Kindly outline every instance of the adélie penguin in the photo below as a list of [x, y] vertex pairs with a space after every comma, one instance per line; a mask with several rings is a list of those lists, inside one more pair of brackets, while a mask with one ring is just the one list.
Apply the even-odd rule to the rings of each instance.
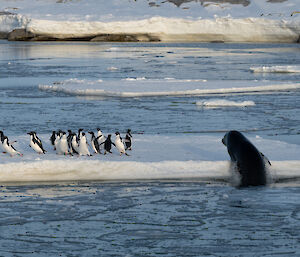
[[120, 154], [120, 155], [124, 154], [128, 156], [128, 155], [125, 150], [125, 147], [119, 132], [117, 132], [116, 131], [115, 136], [116, 134], [115, 145], [118, 150]]
[[105, 137], [100, 129], [101, 128], [97, 128], [97, 138], [96, 136], [99, 146], [100, 151], [102, 149], [104, 149], [104, 145], [101, 144], [104, 142], [105, 142]]
[[69, 151], [68, 150], [68, 146], [67, 137], [65, 132], [62, 132], [62, 135], [57, 145], [56, 150], [57, 154], [61, 154], [68, 155]]
[[55, 146], [56, 132], [57, 131], [52, 131], [52, 134], [50, 138], [51, 145], [55, 148], [53, 149], [56, 150]]
[[79, 154], [79, 146], [77, 142], [78, 140], [77, 141], [77, 136], [74, 132], [71, 137], [71, 145], [72, 153]]
[[72, 147], [72, 138], [73, 132], [70, 130], [68, 130], [68, 132], [67, 141], [70, 154], [74, 153], [73, 152]]
[[46, 151], [44, 149], [41, 143], [35, 138], [37, 137], [35, 137], [33, 132], [30, 132], [26, 134], [30, 135], [30, 142], [29, 146], [35, 151], [40, 154], [45, 154]]
[[101, 143], [101, 146], [103, 143], [104, 147], [104, 156], [107, 152], [112, 153], [111, 151], [112, 145], [116, 146], [111, 140], [111, 134], [109, 134], [104, 142]]
[[81, 136], [79, 142], [79, 155], [85, 155], [92, 156], [89, 151], [86, 137], [84, 132], [81, 132]]
[[77, 142], [78, 144], [79, 142], [81, 137], [83, 132], [82, 133], [83, 129], [78, 129]]
[[2, 153], [6, 153], [5, 149], [3, 147], [4, 138], [4, 134], [3, 131], [0, 131], [0, 149], [4, 152]]
[[61, 135], [63, 135], [59, 132], [57, 132], [56, 135], [56, 137], [54, 141], [54, 150], [56, 150], [60, 141]]
[[125, 151], [128, 150], [132, 150], [131, 145], [132, 147], [132, 138], [131, 131], [132, 130], [128, 129], [126, 134], [124, 142], [125, 144]]
[[23, 154], [22, 154], [14, 148], [12, 144], [10, 144], [8, 139], [5, 135], [4, 137], [4, 139], [2, 145], [2, 146], [5, 151], [5, 152], [9, 153], [11, 157], [18, 154], [18, 155], [23, 156]]
[[92, 149], [93, 149], [95, 153], [101, 153], [100, 150], [98, 141], [96, 137], [95, 136], [94, 132], [91, 131], [87, 133], [91, 134], [91, 141]]
[[[43, 149], [43, 145], [41, 140], [37, 135], [35, 131], [32, 131], [33, 135], [35, 138], [39, 143], [42, 147]], [[44, 151], [46, 152], [45, 149]]]

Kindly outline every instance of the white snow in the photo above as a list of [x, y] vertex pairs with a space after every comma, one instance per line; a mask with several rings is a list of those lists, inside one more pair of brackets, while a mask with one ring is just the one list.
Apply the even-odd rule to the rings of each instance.
[[[50, 135], [39, 135], [47, 152], [44, 156], [34, 152], [29, 146], [29, 136], [9, 136], [10, 140], [18, 140], [14, 146], [23, 153], [23, 157], [18, 156], [10, 157], [1, 153], [0, 158], [0, 182], [51, 181], [82, 180], [110, 180], [143, 179], [156, 179], [197, 178], [212, 181], [229, 180], [229, 158], [226, 147], [221, 142], [223, 135], [143, 135], [133, 134], [133, 150], [128, 152], [130, 156], [120, 155], [114, 147], [113, 154], [101, 155], [95, 155], [91, 157], [81, 156], [66, 156], [56, 155], [49, 142]], [[300, 177], [300, 146], [280, 141], [266, 139], [259, 136], [247, 136], [270, 160], [272, 164], [269, 172], [273, 178]]]
[[279, 65], [281, 66], [267, 66], [255, 67], [251, 67], [250, 70], [256, 73], [299, 73], [300, 71], [300, 66], [298, 65], [291, 65], [283, 66]]
[[71, 79], [60, 82], [56, 82], [51, 85], [38, 85], [39, 89], [45, 91], [62, 92], [66, 94], [82, 96], [131, 97], [162, 96], [179, 96], [192, 95], [229, 94], [244, 93], [273, 92], [285, 90], [300, 89], [300, 83], [283, 83], [266, 81], [262, 82], [252, 81], [215, 81], [193, 80], [161, 79], [134, 78], [119, 81], [85, 80]]
[[58, 3], [54, 1], [43, 1], [31, 0], [10, 2], [5, 0], [0, 0], [1, 9], [6, 12], [11, 12], [16, 14], [0, 14], [0, 32], [9, 32], [17, 28], [23, 28], [32, 33], [60, 38], [65, 38], [95, 36], [101, 34], [129, 34], [140, 35], [139, 39], [144, 40], [142, 35], [151, 35], [164, 42], [214, 41], [237, 42], [297, 42], [300, 32], [300, 14], [298, 14], [299, 2], [295, 0], [289, 0], [282, 3], [270, 3], [258, 0], [252, 0], [250, 5], [246, 6], [230, 4], [218, 4], [210, 3], [203, 5], [197, 2], [189, 2], [180, 7], [166, 1], [158, 7], [150, 7], [148, 1], [125, 1], [121, 0], [105, 1], [69, 1], [65, 3]]

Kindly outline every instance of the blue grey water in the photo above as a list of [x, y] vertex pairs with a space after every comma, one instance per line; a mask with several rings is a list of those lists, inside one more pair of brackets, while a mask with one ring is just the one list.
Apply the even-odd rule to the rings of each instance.
[[[295, 44], [156, 44], [57, 42], [16, 42], [0, 41], [0, 129], [11, 135], [20, 135], [34, 129], [40, 133], [49, 133], [54, 129], [80, 128], [93, 129], [99, 126], [105, 131], [132, 129], [135, 133], [158, 134], [207, 133], [222, 134], [229, 129], [237, 129], [245, 132], [300, 144], [300, 90], [293, 90], [260, 94], [222, 95], [216, 98], [237, 101], [253, 101], [257, 104], [251, 108], [234, 108], [202, 109], [195, 105], [196, 101], [215, 99], [216, 96], [112, 98], [91, 99], [38, 90], [38, 84], [50, 84], [72, 78], [91, 80], [120, 80], [128, 77], [154, 79], [174, 78], [179, 79], [200, 79], [222, 81], [264, 81], [296, 83], [300, 81], [300, 73], [253, 73], [249, 68], [259, 66], [300, 65], [300, 46]], [[226, 183], [191, 181], [187, 179], [182, 181], [132, 181], [48, 183], [26, 184], [2, 184], [0, 191], [0, 256], [204, 256], [300, 256], [300, 224], [299, 183], [276, 184], [267, 187], [239, 190]]]
[[[72, 78], [92, 80], [120, 80], [128, 77], [154, 79], [174, 78], [179, 79], [200, 79], [222, 81], [242, 80], [251, 82], [252, 80], [282, 82], [300, 82], [300, 73], [252, 73], [249, 67], [285, 65], [300, 65], [300, 49], [299, 45], [207, 44], [104, 44], [82, 43], [25, 43], [1, 41], [0, 46], [0, 85], [1, 89], [0, 102], [1, 111], [5, 113], [0, 119], [0, 128], [15, 134], [21, 134], [33, 129], [41, 133], [50, 133], [53, 129], [66, 128], [76, 129], [80, 127], [94, 129], [100, 126], [104, 131], [125, 130], [129, 127], [137, 132], [154, 133], [211, 133], [235, 128], [242, 131], [254, 131], [259, 134], [271, 136], [278, 135], [297, 135], [300, 131], [299, 108], [300, 110], [299, 90], [276, 94], [272, 93], [260, 95], [223, 96], [224, 99], [239, 101], [248, 100], [257, 103], [252, 109], [230, 108], [204, 111], [194, 106], [196, 101], [216, 98], [216, 96], [202, 97], [155, 97], [128, 99], [111, 98], [89, 101], [83, 98], [72, 97], [58, 93], [41, 92], [37, 88], [38, 84], [50, 84]], [[110, 70], [113, 66], [118, 70]]]

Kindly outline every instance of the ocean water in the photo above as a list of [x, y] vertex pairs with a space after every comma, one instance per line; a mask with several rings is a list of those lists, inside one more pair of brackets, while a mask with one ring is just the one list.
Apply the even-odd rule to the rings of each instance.
[[[153, 133], [210, 133], [232, 129], [244, 131], [255, 131], [262, 135], [297, 135], [299, 131], [299, 90], [274, 91], [256, 94], [255, 90], [249, 93], [201, 96], [173, 97], [144, 97], [130, 98], [106, 97], [96, 100], [56, 93], [45, 92], [38, 89], [38, 85], [43, 84], [49, 85], [71, 79], [83, 80], [82, 85], [84, 89], [87, 80], [95, 81], [99, 80], [118, 83], [121, 93], [125, 78], [137, 78], [149, 80], [166, 80], [159, 86], [172, 93], [172, 83], [167, 83], [169, 78], [180, 80], [203, 80], [222, 88], [223, 84], [228, 86], [251, 85], [290, 83], [300, 82], [300, 73], [285, 73], [279, 72], [258, 73], [252, 72], [251, 67], [300, 65], [299, 45], [205, 44], [104, 44], [82, 43], [50, 43], [10, 42], [2, 41], [0, 45], [1, 56], [0, 71], [1, 90], [0, 103], [1, 111], [6, 114], [1, 117], [1, 129], [18, 135], [34, 129], [40, 133], [48, 133], [56, 129], [77, 129], [81, 127], [92, 130], [100, 126], [103, 131], [119, 130], [124, 131], [129, 128], [136, 132]], [[236, 108], [219, 108], [215, 110], [204, 110], [196, 106], [195, 102], [217, 99], [232, 101], [254, 101], [255, 107], [246, 109]], [[153, 81], [149, 85], [154, 87], [157, 82]], [[181, 83], [187, 87], [189, 83]]]
[[[300, 46], [295, 44], [160, 44], [56, 42], [16, 42], [0, 41], [0, 127], [11, 140], [18, 139], [17, 146], [24, 154], [24, 158], [1, 155], [0, 222], [0, 256], [240, 256], [296, 256], [300, 254], [299, 216], [300, 103], [299, 74], [300, 58]], [[225, 163], [229, 158], [220, 141], [225, 132], [231, 129], [240, 130], [257, 143], [273, 164], [279, 175], [289, 172], [285, 179], [275, 180], [265, 187], [241, 189], [234, 188], [226, 176]], [[100, 126], [105, 134], [117, 131], [123, 133], [130, 127], [137, 144], [131, 153], [133, 159], [120, 159], [116, 153], [106, 159], [102, 156], [81, 159], [55, 155], [46, 139], [53, 130], [82, 128], [86, 131], [93, 130]], [[45, 140], [48, 153], [44, 156], [37, 156], [28, 148], [26, 133], [34, 129]], [[103, 179], [95, 167], [102, 159], [107, 179]], [[47, 172], [41, 182], [27, 180], [31, 176], [43, 177], [43, 171]], [[197, 168], [203, 173], [206, 169], [205, 177], [197, 176]], [[51, 90], [44, 90], [42, 86], [49, 86]], [[172, 171], [176, 173], [176, 179], [172, 179]], [[221, 177], [215, 178], [215, 170]], [[203, 166], [203, 161], [212, 161]], [[114, 165], [113, 174], [109, 173]]]

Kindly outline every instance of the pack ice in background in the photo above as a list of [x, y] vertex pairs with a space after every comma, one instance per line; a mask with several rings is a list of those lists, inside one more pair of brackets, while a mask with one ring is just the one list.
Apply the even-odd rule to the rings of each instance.
[[299, 4], [298, 0], [287, 0], [283, 1], [271, 0], [240, 0], [208, 1], [204, 0], [198, 1], [170, 0], [166, 1], [158, 0], [151, 1], [141, 0], [133, 0], [125, 1], [121, 0], [103, 1], [84, 0], [74, 1], [60, 1], [50, 0], [46, 1], [28, 0], [24, 1], [20, 0], [14, 1], [0, 0], [0, 31], [1, 37], [11, 40], [31, 40], [35, 41], [48, 40], [75, 40], [98, 41], [123, 41], [134, 42], [138, 41], [147, 42], [151, 41], [170, 42], [275, 42], [295, 43], [299, 42], [300, 22]]

